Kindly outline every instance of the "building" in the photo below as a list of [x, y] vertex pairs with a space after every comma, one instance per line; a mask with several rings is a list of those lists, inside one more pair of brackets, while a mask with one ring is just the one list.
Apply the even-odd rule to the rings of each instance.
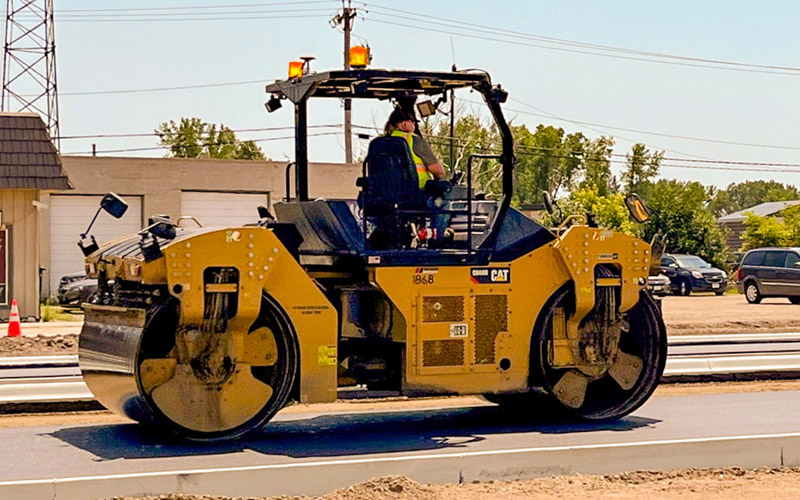
[[[166, 158], [138, 158], [62, 156], [63, 167], [74, 187], [71, 191], [46, 194], [40, 200], [49, 208], [40, 216], [41, 261], [46, 270], [43, 275], [43, 297], [54, 297], [62, 275], [83, 271], [83, 256], [77, 245], [80, 234], [84, 232], [97, 211], [101, 197], [110, 191], [120, 195], [129, 205], [128, 211], [119, 221], [102, 211], [91, 231], [99, 243], [140, 230], [150, 215], [165, 214], [175, 221], [182, 215], [195, 217], [180, 222], [189, 225], [199, 223], [205, 226], [251, 223], [257, 220], [257, 207], [261, 205], [269, 207], [286, 196], [286, 163], [236, 160]], [[309, 167], [309, 190], [311, 198], [356, 198], [358, 191], [354, 183], [362, 171], [359, 165], [311, 163]]]
[[717, 219], [718, 224], [728, 229], [727, 245], [731, 250], [736, 251], [742, 250], [743, 242], [742, 238], [746, 228], [744, 223], [748, 214], [767, 217], [780, 217], [780, 213], [787, 208], [795, 205], [800, 204], [800, 200], [794, 200], [790, 201], [783, 201], [767, 202], [736, 212], [724, 216]]
[[0, 319], [8, 319], [12, 299], [18, 300], [21, 318], [39, 318], [40, 284], [42, 262], [40, 258], [41, 240], [40, 219], [46, 204], [41, 201], [51, 194], [72, 189], [69, 180], [63, 169], [59, 156], [49, 137], [44, 123], [38, 115], [26, 113], [0, 113]]

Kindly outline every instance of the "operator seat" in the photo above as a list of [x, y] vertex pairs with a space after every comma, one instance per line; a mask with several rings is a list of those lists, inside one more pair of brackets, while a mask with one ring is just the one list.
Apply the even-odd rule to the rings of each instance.
[[364, 163], [364, 176], [356, 183], [363, 189], [359, 199], [364, 219], [374, 224], [374, 229], [368, 239], [369, 247], [374, 249], [400, 247], [404, 245], [410, 237], [410, 231], [405, 228], [407, 221], [416, 214], [427, 210], [427, 196], [419, 187], [419, 181], [407, 142], [401, 137], [388, 136], [373, 139], [370, 143], [367, 156]]

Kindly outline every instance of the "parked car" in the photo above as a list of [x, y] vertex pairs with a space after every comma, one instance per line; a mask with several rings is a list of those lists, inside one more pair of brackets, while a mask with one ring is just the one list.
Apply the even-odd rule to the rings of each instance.
[[75, 273], [61, 277], [57, 294], [58, 300], [60, 305], [66, 307], [80, 307], [80, 304], [88, 300], [97, 289], [97, 279], [88, 279], [84, 273]]
[[759, 303], [765, 297], [787, 297], [792, 304], [800, 304], [800, 247], [792, 248], [759, 248], [748, 251], [743, 258], [741, 266], [737, 269], [738, 290], [744, 294], [749, 303]]
[[661, 262], [661, 272], [669, 278], [671, 283], [671, 289], [675, 294], [688, 296], [693, 292], [713, 292], [718, 295], [722, 295], [725, 291], [728, 283], [726, 272], [713, 266], [698, 256], [683, 254], [663, 254]]
[[649, 276], [647, 282], [646, 290], [652, 295], [659, 296], [665, 296], [669, 292], [670, 288], [670, 280], [665, 274], [659, 274], [655, 276]]
[[59, 287], [63, 286], [70, 283], [77, 281], [84, 280], [87, 278], [86, 273], [83, 271], [73, 273], [64, 275], [60, 279], [59, 283]]

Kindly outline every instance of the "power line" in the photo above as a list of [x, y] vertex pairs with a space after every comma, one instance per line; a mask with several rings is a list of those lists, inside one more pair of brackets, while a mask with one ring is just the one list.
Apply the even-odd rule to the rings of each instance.
[[[102, 134], [87, 135], [61, 136], [60, 139], [65, 140], [104, 138], [122, 138], [145, 137], [159, 137], [165, 135], [154, 132], [150, 133]], [[235, 133], [252, 132], [294, 130], [295, 126], [285, 126], [281, 127], [275, 127], [255, 128], [230, 130]], [[308, 128], [342, 128], [342, 124], [329, 124], [327, 125], [309, 125]]]
[[[88, 155], [98, 153], [111, 153], [134, 152], [151, 151], [167, 149], [171, 149], [173, 146], [165, 145], [160, 146], [136, 148], [132, 148], [109, 150], [102, 150], [83, 152], [72, 152], [62, 153], [62, 155]], [[292, 136], [274, 137], [244, 140], [240, 142], [266, 142], [282, 140], [294, 139], [293, 134]], [[186, 145], [193, 147], [232, 145], [237, 143], [233, 141], [220, 141], [211, 143], [201, 143], [194, 145]], [[321, 132], [308, 134], [308, 137], [313, 137], [337, 135], [342, 135], [344, 132]]]
[[800, 147], [769, 144], [754, 143], [695, 137], [642, 130], [609, 125], [562, 118], [529, 104], [509, 96], [509, 99], [522, 105], [546, 114], [541, 114], [533, 113], [507, 108], [510, 111], [536, 116], [556, 119], [576, 124], [602, 127], [636, 133], [686, 140], [740, 146], [790, 150], [800, 150]]
[[[606, 57], [695, 67], [771, 74], [800, 75], [800, 67], [759, 64], [678, 55], [617, 47], [545, 36], [493, 27], [434, 16], [410, 13], [406, 11], [367, 3], [363, 6], [378, 12], [367, 11], [375, 15], [389, 17], [393, 19], [405, 19], [410, 21], [465, 31], [470, 33], [444, 31], [420, 26], [377, 19], [371, 19], [375, 22], [449, 34], [553, 50]], [[472, 34], [474, 32], [538, 42], [538, 44], [484, 37]], [[379, 12], [382, 10], [388, 11], [392, 13]], [[597, 51], [612, 52], [603, 53]]]
[[171, 7], [154, 7], [132, 8], [94, 9], [59, 9], [59, 12], [72, 13], [85, 12], [89, 13], [100, 12], [154, 11], [173, 10], [177, 10], [181, 11], [186, 10], [219, 9], [260, 7], [284, 5], [300, 5], [325, 3], [329, 4], [338, 2], [338, 0], [301, 0], [299, 1], [293, 1], [230, 5], [183, 6]]
[[58, 23], [102, 23], [125, 22], [194, 22], [217, 21], [224, 21], [247, 20], [245, 21], [260, 20], [291, 19], [300, 18], [328, 18], [327, 14], [299, 14], [295, 15], [259, 16], [246, 15], [248, 16], [222, 17], [194, 18], [183, 17], [162, 19], [160, 18], [147, 18], [135, 19], [125, 18], [121, 19], [109, 18], [91, 18], [69, 19], [59, 19]]

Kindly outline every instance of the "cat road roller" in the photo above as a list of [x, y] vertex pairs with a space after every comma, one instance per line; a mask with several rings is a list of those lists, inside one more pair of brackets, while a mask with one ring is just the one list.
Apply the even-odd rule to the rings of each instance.
[[[586, 217], [567, 227], [549, 230], [511, 207], [514, 161], [512, 135], [501, 108], [508, 94], [483, 71], [439, 72], [358, 69], [303, 74], [267, 85], [269, 112], [288, 102], [295, 108], [296, 159], [286, 170], [294, 173], [294, 194], [270, 209], [261, 206], [252, 223], [237, 227], [204, 227], [155, 215], [141, 232], [98, 246], [87, 230], [81, 240], [88, 275], [99, 280], [98, 292], [84, 305], [86, 316], [80, 339], [80, 366], [87, 385], [104, 407], [189, 440], [218, 440], [236, 437], [259, 428], [291, 401], [310, 403], [335, 401], [338, 388], [357, 385], [409, 395], [473, 394], [539, 417], [545, 412], [592, 420], [620, 419], [642, 405], [655, 389], [666, 363], [666, 334], [660, 311], [644, 289], [653, 257], [649, 243], [586, 223]], [[311, 98], [388, 100], [409, 112], [431, 113], [458, 88], [481, 94], [503, 141], [501, 152], [471, 156], [463, 173], [451, 181], [431, 180], [421, 189], [406, 139], [380, 136], [371, 141], [355, 199], [310, 199], [307, 146], [307, 103]], [[502, 196], [492, 201], [473, 189], [473, 163], [489, 158], [502, 170]], [[100, 206], [118, 217], [125, 209], [124, 201], [109, 193]], [[647, 208], [633, 195], [628, 204], [634, 219], [644, 220]]]

